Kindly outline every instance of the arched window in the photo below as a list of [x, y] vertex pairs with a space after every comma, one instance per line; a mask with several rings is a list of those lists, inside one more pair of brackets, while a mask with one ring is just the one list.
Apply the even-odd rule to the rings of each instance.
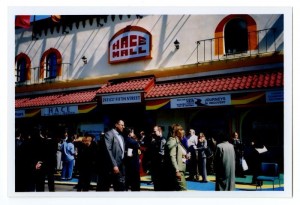
[[256, 33], [257, 31], [257, 26], [255, 20], [249, 15], [240, 14], [240, 15], [236, 14], [232, 14], [227, 16], [220, 21], [215, 30], [215, 40], [216, 38], [215, 47], [215, 55], [221, 55], [228, 54], [230, 49], [232, 54], [235, 48], [235, 52], [244, 52], [253, 50], [257, 50], [258, 40]]
[[57, 49], [53, 48], [51, 48], [46, 51], [43, 54], [41, 58], [40, 65], [40, 74], [39, 78], [42, 79], [54, 79], [62, 75], [62, 57], [60, 53]]
[[245, 20], [238, 18], [230, 20], [227, 24], [226, 24], [224, 33], [225, 41], [225, 53], [227, 54], [231, 54], [247, 52], [248, 48], [248, 37], [247, 24]]
[[20, 60], [19, 58], [17, 62], [16, 75], [16, 82], [25, 82], [26, 80], [26, 59], [24, 58], [20, 58]]
[[31, 76], [30, 70], [31, 62], [29, 57], [24, 53], [19, 53], [15, 58], [15, 82], [18, 83], [22, 83], [27, 81], [30, 80]]
[[55, 53], [50, 53], [46, 58], [46, 67], [45, 78], [50, 78], [48, 79], [56, 78], [57, 74], [57, 57]]

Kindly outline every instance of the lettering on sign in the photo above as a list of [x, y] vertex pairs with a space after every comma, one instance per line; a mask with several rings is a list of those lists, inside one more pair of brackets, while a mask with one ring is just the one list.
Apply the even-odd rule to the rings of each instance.
[[266, 102], [268, 103], [279, 102], [283, 102], [284, 100], [284, 94], [283, 90], [279, 90], [281, 91], [270, 91], [266, 92]]
[[115, 34], [112, 38], [109, 43], [109, 63], [117, 63], [124, 62], [130, 60], [138, 60], [147, 58], [151, 58], [151, 52], [150, 54], [151, 46], [151, 34], [143, 28], [135, 26], [129, 26], [124, 29], [121, 30]]
[[171, 108], [186, 108], [190, 107], [209, 106], [219, 106], [230, 105], [231, 103], [231, 96], [229, 95], [219, 95], [215, 96], [203, 96], [199, 97], [183, 98], [171, 99]]
[[141, 94], [139, 93], [135, 93], [137, 94], [124, 94], [116, 95], [102, 96], [102, 104], [116, 104], [133, 103], [140, 103], [141, 101]]
[[15, 118], [24, 118], [25, 116], [25, 110], [16, 110], [15, 113]]
[[42, 108], [41, 111], [41, 116], [48, 116], [65, 115], [78, 114], [78, 106], [58, 106], [56, 107], [52, 107]]

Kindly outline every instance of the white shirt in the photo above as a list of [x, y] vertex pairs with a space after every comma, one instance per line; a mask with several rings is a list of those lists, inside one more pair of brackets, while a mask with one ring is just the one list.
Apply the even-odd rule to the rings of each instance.
[[196, 146], [198, 142], [198, 137], [195, 135], [189, 135], [187, 139], [188, 147], [192, 146]]

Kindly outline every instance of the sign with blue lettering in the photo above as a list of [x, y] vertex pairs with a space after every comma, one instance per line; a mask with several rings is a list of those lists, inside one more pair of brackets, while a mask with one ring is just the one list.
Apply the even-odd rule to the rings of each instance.
[[279, 102], [283, 102], [284, 100], [284, 95], [283, 90], [279, 90], [281, 91], [270, 91], [266, 92], [266, 102], [268, 103]]
[[108, 104], [116, 104], [133, 103], [140, 103], [141, 101], [141, 94], [139, 93], [135, 93], [133, 94], [124, 94], [112, 95], [102, 96], [102, 103], [103, 105]]
[[41, 116], [48, 116], [65, 115], [78, 114], [78, 106], [76, 105], [74, 106], [62, 106], [50, 107], [42, 108], [41, 111]]
[[25, 110], [16, 110], [15, 113], [15, 118], [24, 118], [25, 116]]
[[216, 95], [214, 96], [203, 96], [199, 97], [181, 98], [171, 99], [170, 104], [172, 109], [173, 108], [185, 108], [189, 107], [208, 106], [218, 106], [231, 105], [231, 96], [229, 95]]

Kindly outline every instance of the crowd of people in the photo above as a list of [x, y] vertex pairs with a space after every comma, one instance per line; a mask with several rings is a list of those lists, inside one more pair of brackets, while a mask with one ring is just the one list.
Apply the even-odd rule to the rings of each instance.
[[[151, 133], [147, 134], [143, 131], [136, 134], [134, 128], [126, 128], [124, 120], [117, 120], [111, 130], [101, 134], [99, 141], [95, 142], [95, 136], [89, 133], [84, 133], [84, 136], [70, 135], [67, 131], [61, 137], [54, 137], [52, 133], [47, 130], [36, 127], [32, 129], [32, 133], [25, 135], [20, 130], [16, 130], [15, 157], [15, 192], [22, 192], [45, 191], [45, 182], [47, 178], [48, 191], [55, 191], [54, 177], [60, 172], [60, 180], [71, 180], [76, 172], [78, 176], [78, 183], [76, 187], [77, 191], [90, 191], [92, 179], [97, 181], [96, 191], [109, 191], [112, 187], [114, 191], [140, 191], [141, 170], [146, 173], [150, 174], [155, 191], [183, 191], [187, 190], [186, 180], [190, 180], [208, 183], [208, 173], [216, 176], [215, 191], [235, 190], [235, 177], [244, 177], [245, 171], [241, 162], [245, 160], [244, 151], [244, 145], [239, 138], [238, 132], [234, 132], [231, 138], [224, 133], [219, 133], [213, 137], [206, 138], [205, 134], [201, 131], [198, 136], [193, 128], [186, 135], [185, 130], [180, 124], [174, 124], [169, 127], [168, 136], [163, 136], [163, 128], [158, 125], [154, 126]], [[253, 173], [253, 183], [257, 183], [255, 178], [259, 169], [259, 154], [266, 152], [266, 147], [253, 141], [252, 145], [253, 149], [247, 160]], [[189, 174], [187, 178], [185, 173]]]

